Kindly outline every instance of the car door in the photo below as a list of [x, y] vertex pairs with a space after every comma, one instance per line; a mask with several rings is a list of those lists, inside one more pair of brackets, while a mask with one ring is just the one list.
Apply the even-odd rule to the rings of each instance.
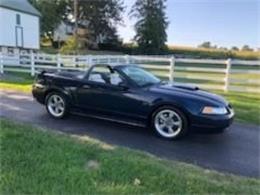
[[[142, 107], [145, 103], [143, 96], [138, 95], [139, 91], [138, 89], [133, 89], [120, 85], [125, 82], [121, 77], [118, 72], [112, 72], [108, 67], [104, 66], [98, 66], [93, 68], [88, 77], [78, 89], [77, 92], [78, 104], [85, 112], [103, 115], [107, 115], [111, 117], [116, 117], [124, 119], [142, 120], [144, 117], [141, 111]], [[139, 108], [139, 110], [136, 109]]]

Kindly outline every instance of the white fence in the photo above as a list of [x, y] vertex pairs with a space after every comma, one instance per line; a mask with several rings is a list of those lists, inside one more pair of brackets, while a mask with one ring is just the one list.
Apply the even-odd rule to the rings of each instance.
[[260, 61], [251, 61], [233, 60], [229, 59], [225, 60], [201, 59], [189, 59], [175, 58], [172, 56], [139, 56], [117, 55], [92, 55], [76, 56], [64, 55], [34, 54], [34, 53], [23, 55], [8, 55], [0, 53], [0, 73], [9, 72], [24, 72], [29, 73], [33, 76], [38, 72], [42, 70], [58, 70], [56, 71], [65, 70], [85, 70], [94, 64], [136, 64], [150, 71], [159, 77], [172, 81], [190, 83], [194, 84], [202, 88], [216, 90], [254, 92], [260, 92]]

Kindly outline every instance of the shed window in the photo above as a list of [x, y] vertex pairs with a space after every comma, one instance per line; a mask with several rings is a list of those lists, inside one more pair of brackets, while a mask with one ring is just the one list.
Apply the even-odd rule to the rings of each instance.
[[21, 19], [20, 14], [16, 14], [16, 24], [19, 25], [21, 24]]

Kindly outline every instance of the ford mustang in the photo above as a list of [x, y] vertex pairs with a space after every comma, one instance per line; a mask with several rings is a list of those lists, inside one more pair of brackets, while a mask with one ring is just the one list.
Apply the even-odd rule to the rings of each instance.
[[185, 136], [193, 127], [203, 129], [210, 131], [222, 131], [231, 125], [234, 115], [231, 105], [223, 97], [202, 90], [197, 87], [183, 84], [166, 82], [161, 80], [145, 70], [136, 65], [100, 65], [98, 64], [93, 66], [86, 71], [78, 72], [65, 71], [55, 72], [50, 72], [42, 71], [37, 77], [33, 86], [32, 94], [37, 101], [46, 106], [47, 112], [53, 117], [59, 119], [63, 118], [70, 113], [79, 114], [112, 121], [151, 128], [158, 136], [168, 139], [176, 139]]

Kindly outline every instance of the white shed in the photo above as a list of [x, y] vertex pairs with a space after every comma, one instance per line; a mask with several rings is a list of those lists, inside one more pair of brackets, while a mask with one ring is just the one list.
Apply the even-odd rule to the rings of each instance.
[[40, 47], [40, 18], [41, 14], [26, 0], [0, 0], [0, 48], [1, 50], [5, 49], [10, 50], [8, 49], [31, 50], [38, 50]]

